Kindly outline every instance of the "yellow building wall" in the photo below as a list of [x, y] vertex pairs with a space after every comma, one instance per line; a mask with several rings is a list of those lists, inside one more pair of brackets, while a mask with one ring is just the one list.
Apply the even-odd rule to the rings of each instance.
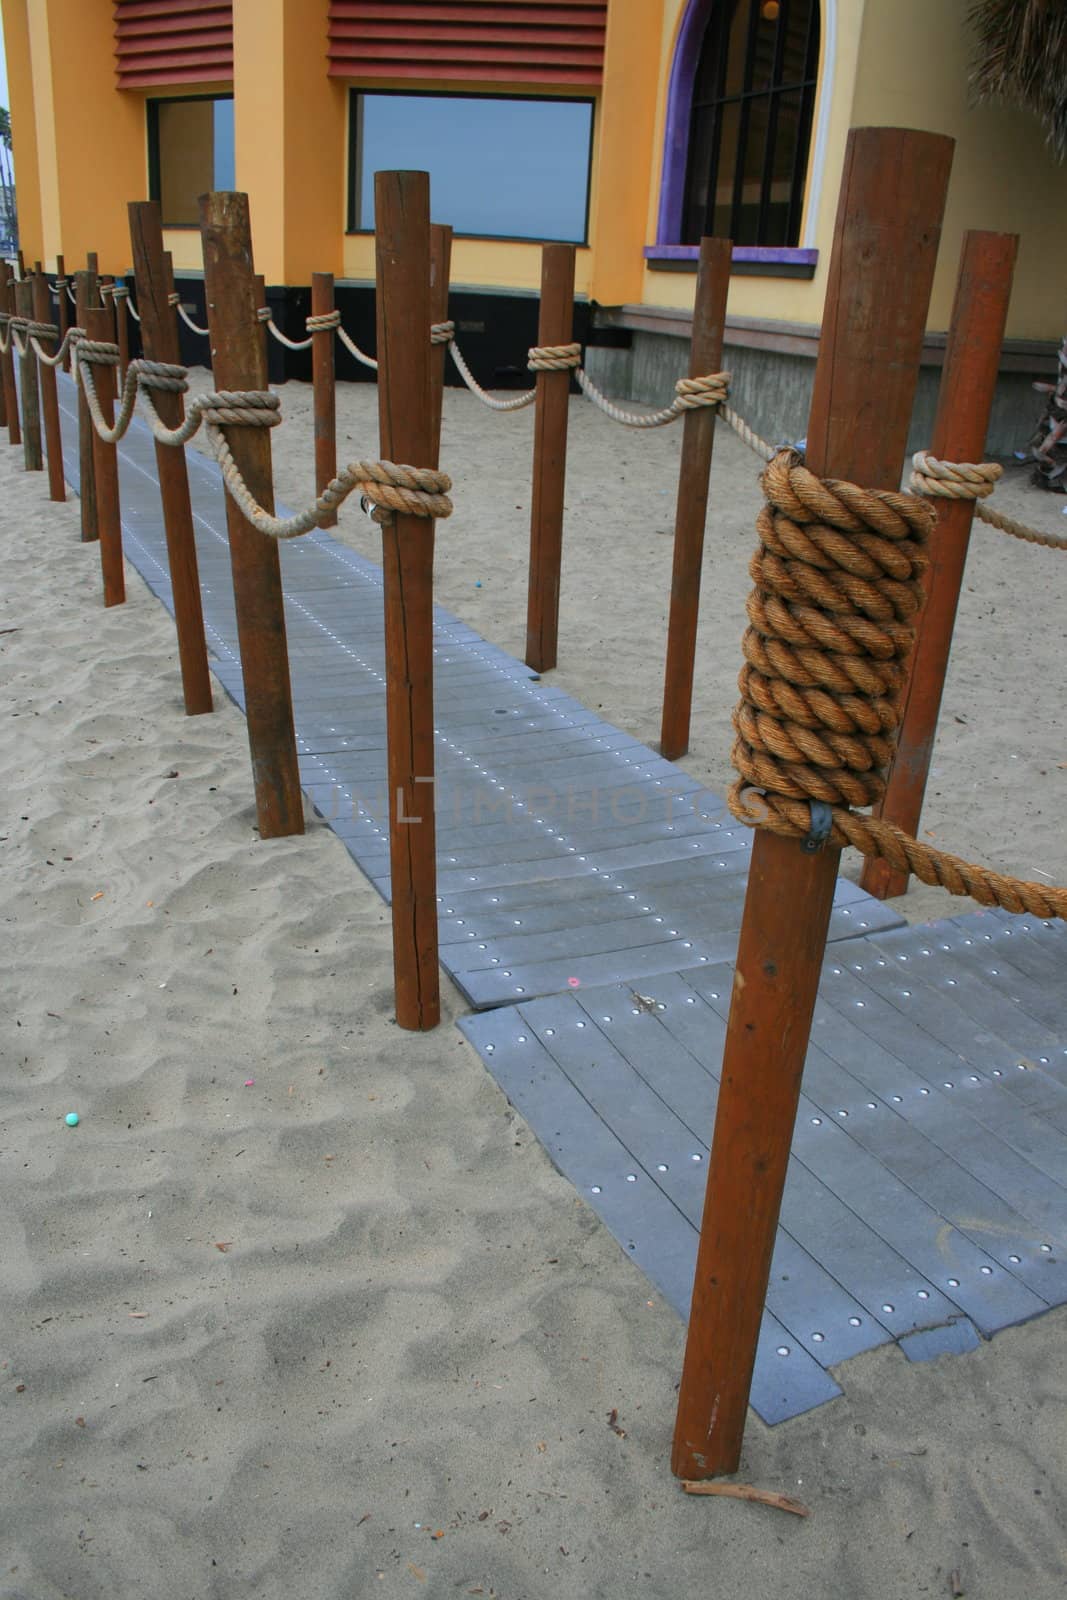
[[930, 328], [943, 329], [948, 325], [963, 234], [968, 228], [1020, 234], [1020, 245], [1007, 331], [1008, 338], [1060, 339], [1067, 314], [1067, 292], [1062, 265], [1067, 254], [1067, 213], [1061, 201], [1067, 189], [1067, 171], [1047, 149], [1042, 125], [1028, 111], [1004, 105], [975, 103], [967, 80], [974, 39], [960, 7], [921, 0], [867, 0], [852, 115], [857, 124], [892, 124], [923, 128], [955, 137], [957, 142], [929, 322]]
[[327, 0], [233, 0], [236, 183], [249, 197], [256, 268], [271, 283], [309, 284], [313, 270], [341, 273], [343, 266], [345, 131], [345, 91], [343, 85], [327, 77]]
[[[65, 253], [68, 270], [75, 270], [89, 251], [97, 250], [102, 271], [123, 271], [131, 258], [125, 202], [147, 196], [147, 175], [143, 100], [116, 89], [112, 6], [84, 0], [24, 0], [30, 40], [38, 170], [25, 175], [35, 187], [41, 214], [39, 254], [52, 265], [57, 252]], [[20, 217], [27, 202], [32, 215], [33, 199], [23, 200], [24, 172], [18, 169]], [[18, 115], [18, 100], [12, 85], [13, 131]], [[9, 7], [14, 15], [18, 5], [4, 0], [5, 34]]]
[[3, 36], [8, 79], [13, 153], [16, 172], [19, 219], [20, 245], [27, 260], [44, 259], [41, 189], [38, 174], [37, 116], [33, 80], [27, 0], [3, 0]]

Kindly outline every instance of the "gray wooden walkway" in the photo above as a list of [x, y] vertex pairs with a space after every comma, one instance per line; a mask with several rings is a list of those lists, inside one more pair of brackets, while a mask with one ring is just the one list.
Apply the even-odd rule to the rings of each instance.
[[[717, 1080], [750, 847], [715, 795], [436, 609], [437, 802], [442, 963], [475, 1009], [459, 1025], [556, 1163], [680, 1315], [687, 1317]], [[913, 928], [845, 881], [839, 884], [755, 1375], [752, 1403], [767, 1421], [783, 1420], [841, 1393], [830, 1368], [892, 1339], [914, 1360], [973, 1348], [978, 1339], [1067, 1300], [1067, 1043], [1063, 1004], [1067, 927], [983, 912]], [[388, 899], [381, 570], [322, 532], [281, 546], [295, 705], [304, 789], [374, 885]], [[243, 700], [221, 486], [214, 463], [188, 454], [212, 669], [239, 705]], [[152, 446], [138, 423], [120, 448], [125, 552], [164, 604], [171, 602]], [[78, 484], [72, 389], [62, 383], [67, 479]]]

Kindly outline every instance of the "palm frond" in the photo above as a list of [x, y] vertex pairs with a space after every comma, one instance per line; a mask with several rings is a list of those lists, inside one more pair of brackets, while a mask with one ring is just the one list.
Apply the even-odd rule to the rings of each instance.
[[1008, 99], [1029, 109], [1044, 123], [1050, 144], [1062, 160], [1067, 154], [1067, 7], [1062, 0], [983, 0], [971, 7], [968, 17], [977, 37], [970, 79], [980, 95]]

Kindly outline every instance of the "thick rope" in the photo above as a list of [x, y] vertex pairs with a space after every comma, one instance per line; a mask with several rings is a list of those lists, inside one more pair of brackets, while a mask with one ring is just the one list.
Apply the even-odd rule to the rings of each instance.
[[191, 331], [200, 336], [209, 336], [209, 329], [196, 324], [185, 310], [178, 292], [172, 291], [168, 296], [168, 304], [175, 309], [182, 320]]
[[258, 321], [265, 324], [269, 332], [280, 344], [293, 351], [302, 351], [310, 348], [313, 342], [310, 336], [302, 340], [292, 340], [277, 327], [273, 320], [272, 312], [269, 307], [264, 306], [257, 309], [256, 314]]
[[1020, 540], [1053, 549], [1067, 550], [1067, 537], [1043, 533], [980, 503], [992, 492], [1004, 471], [998, 463], [952, 463], [941, 461], [923, 450], [914, 455], [910, 486], [915, 493], [935, 497], [973, 500], [976, 517], [989, 525]]
[[532, 389], [503, 400], [497, 399], [481, 386], [474, 377], [454, 338], [447, 345], [454, 363], [468, 389], [484, 404], [489, 408], [501, 412], [515, 411], [531, 405], [536, 397], [536, 390]]
[[451, 479], [440, 471], [378, 461], [357, 461], [345, 466], [308, 508], [288, 518], [278, 518], [259, 504], [243, 477], [222, 429], [228, 426], [276, 427], [281, 421], [279, 397], [270, 391], [220, 391], [197, 396], [191, 403], [182, 423], [173, 430], [163, 424], [151, 400], [151, 390], [184, 393], [188, 387], [185, 367], [139, 359], [129, 364], [114, 423], [106, 423], [91, 369], [98, 365], [117, 366], [118, 346], [81, 337], [74, 343], [76, 374], [85, 392], [94, 429], [109, 444], [117, 444], [128, 429], [140, 393], [153, 435], [161, 444], [183, 446], [203, 425], [210, 449], [221, 469], [225, 488], [248, 521], [270, 538], [287, 539], [299, 536], [333, 518], [338, 507], [355, 491], [373, 507], [372, 518], [383, 525], [392, 522], [395, 513], [442, 519], [452, 514]]
[[454, 339], [455, 331], [455, 323], [451, 319], [430, 325], [430, 342], [432, 346], [448, 344]]
[[341, 321], [340, 312], [335, 309], [329, 312], [316, 315], [309, 315], [306, 320], [306, 327], [309, 334], [319, 331], [327, 331], [339, 329]]
[[372, 370], [378, 370], [378, 363], [376, 359], [368, 355], [352, 340], [340, 323], [337, 328], [337, 335], [341, 342], [357, 362]]
[[673, 422], [690, 410], [705, 406], [719, 406], [725, 402], [729, 393], [730, 373], [720, 373], [703, 377], [685, 378], [677, 380], [675, 398], [669, 406], [652, 413], [634, 413], [616, 405], [607, 399], [584, 370], [579, 368], [576, 373], [576, 378], [583, 392], [605, 415], [624, 426], [640, 429], [663, 426]]
[[1025, 882], [964, 861], [915, 840], [888, 823], [850, 809], [877, 803], [885, 793], [884, 771], [892, 757], [923, 592], [922, 581], [935, 512], [920, 496], [868, 491], [846, 482], [819, 479], [804, 467], [795, 451], [782, 451], [771, 462], [761, 479], [766, 502], [756, 522], [761, 545], [749, 568], [756, 586], [750, 597], [732, 759], [740, 777], [729, 793], [730, 810], [741, 820], [793, 838], [808, 839], [814, 834], [812, 801], [829, 807], [832, 842], [854, 847], [926, 882], [1010, 911], [1067, 918], [1067, 890]]

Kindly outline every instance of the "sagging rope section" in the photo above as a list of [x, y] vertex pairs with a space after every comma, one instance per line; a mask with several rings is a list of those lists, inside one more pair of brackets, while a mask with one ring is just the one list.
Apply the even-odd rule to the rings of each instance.
[[236, 462], [222, 428], [229, 426], [274, 427], [281, 422], [279, 397], [269, 391], [218, 391], [193, 398], [180, 425], [172, 430], [163, 423], [152, 401], [152, 390], [183, 394], [189, 389], [185, 367], [140, 359], [129, 363], [114, 424], [108, 425], [97, 393], [93, 367], [119, 365], [119, 346], [82, 337], [72, 341], [77, 379], [85, 393], [94, 429], [106, 443], [116, 444], [128, 429], [140, 396], [153, 437], [162, 444], [182, 447], [202, 426], [211, 451], [220, 467], [226, 490], [249, 522], [267, 536], [279, 540], [297, 537], [324, 523], [353, 492], [371, 506], [373, 520], [386, 525], [399, 513], [443, 520], [452, 513], [451, 480], [445, 472], [382, 461], [354, 461], [342, 469], [308, 508], [288, 518], [277, 518], [255, 499]]
[[926, 882], [1013, 912], [1067, 918], [1067, 889], [1018, 880], [921, 843], [887, 822], [853, 809], [878, 804], [885, 792], [885, 771], [893, 755], [923, 592], [922, 582], [936, 512], [923, 496], [867, 490], [846, 482], [815, 477], [793, 450], [776, 454], [760, 479], [766, 501], [756, 522], [760, 545], [749, 567], [755, 586], [749, 600], [732, 760], [739, 777], [727, 796], [731, 812], [742, 821], [801, 841], [813, 837], [813, 801], [829, 808], [833, 844], [854, 847]]

